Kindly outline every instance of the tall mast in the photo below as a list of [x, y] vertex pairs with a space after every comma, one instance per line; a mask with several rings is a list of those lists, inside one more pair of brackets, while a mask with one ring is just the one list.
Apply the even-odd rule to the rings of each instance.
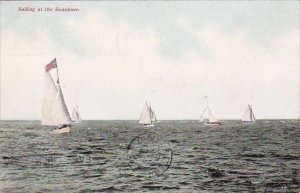
[[255, 116], [253, 112], [252, 105], [251, 106], [252, 119], [254, 122], [256, 120]]
[[250, 118], [252, 122], [253, 120], [253, 114], [252, 109], [252, 105], [250, 105]]
[[249, 116], [251, 117], [249, 117], [252, 122], [252, 110], [250, 105], [248, 103], [248, 107], [250, 112]]
[[[57, 73], [57, 82], [58, 86], [60, 86], [59, 79], [59, 77], [58, 66], [56, 67]], [[57, 66], [57, 61], [56, 64]], [[55, 59], [56, 61], [56, 58]]]
[[209, 97], [205, 96], [206, 106], [207, 110], [209, 108], [208, 105], [208, 98]]

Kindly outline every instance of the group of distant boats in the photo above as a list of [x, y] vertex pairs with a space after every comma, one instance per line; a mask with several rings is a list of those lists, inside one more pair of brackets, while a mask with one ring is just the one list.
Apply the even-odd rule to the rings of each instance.
[[[153, 127], [155, 122], [159, 122], [157, 119], [153, 109], [150, 104], [146, 102], [140, 116], [139, 123], [143, 125], [145, 127]], [[201, 114], [199, 122], [203, 123], [205, 125], [212, 126], [216, 126], [221, 125], [221, 123], [214, 115], [208, 104], [207, 96], [206, 99], [206, 105]], [[241, 121], [245, 124], [254, 124], [256, 120], [256, 119], [253, 112], [252, 105], [248, 105], [245, 112], [244, 113]]]
[[[57, 134], [66, 133], [70, 132], [70, 129], [73, 124], [81, 122], [81, 118], [78, 110], [78, 106], [73, 108], [72, 117], [71, 118], [66, 105], [61, 88], [60, 84], [57, 63], [55, 58], [50, 63], [45, 66], [44, 96], [43, 99], [42, 112], [42, 116], [41, 121], [42, 125], [54, 126], [56, 128], [49, 133], [53, 134]], [[155, 123], [159, 122], [153, 109], [151, 106], [151, 104], [146, 101], [140, 116], [139, 123], [144, 127], [153, 127]], [[213, 114], [208, 104], [207, 96], [205, 97], [206, 101], [206, 105], [202, 113], [199, 121], [207, 125], [213, 126], [217, 125], [221, 125], [221, 121], [220, 123]], [[253, 111], [252, 106], [249, 104], [243, 116], [242, 121], [245, 124], [253, 124], [256, 120]], [[55, 82], [52, 77], [50, 73], [51, 69], [56, 69], [57, 75], [57, 81]]]
[[[221, 125], [221, 122], [218, 121], [212, 112], [212, 111], [209, 106], [208, 103], [207, 97], [205, 97], [206, 99], [206, 106], [203, 111], [202, 113], [199, 121], [204, 123], [206, 125]], [[245, 112], [244, 113], [242, 118], [242, 122], [245, 124], [251, 124], [255, 123], [256, 119], [253, 112], [252, 105], [248, 105]]]

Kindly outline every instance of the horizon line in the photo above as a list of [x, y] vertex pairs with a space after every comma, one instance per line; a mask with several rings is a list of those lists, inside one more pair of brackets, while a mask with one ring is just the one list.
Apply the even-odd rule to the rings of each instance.
[[[137, 121], [140, 119], [84, 119], [81, 121]], [[159, 121], [199, 121], [199, 119], [159, 119]], [[300, 118], [264, 118], [262, 119], [255, 119], [258, 120], [299, 120]], [[40, 121], [42, 120], [36, 119], [1, 119], [0, 121]], [[218, 119], [218, 121], [226, 121], [235, 120], [239, 121], [242, 119]]]

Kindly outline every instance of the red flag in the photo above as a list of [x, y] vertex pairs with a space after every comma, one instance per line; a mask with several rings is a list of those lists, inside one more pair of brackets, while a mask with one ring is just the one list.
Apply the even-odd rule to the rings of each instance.
[[56, 58], [54, 59], [50, 62], [50, 63], [45, 66], [45, 71], [48, 72], [53, 68], [57, 68]]

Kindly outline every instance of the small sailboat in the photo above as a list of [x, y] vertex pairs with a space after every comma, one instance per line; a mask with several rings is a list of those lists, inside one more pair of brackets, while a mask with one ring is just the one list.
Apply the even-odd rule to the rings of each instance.
[[[49, 64], [45, 66], [45, 73], [44, 90], [44, 94], [42, 108], [42, 116], [41, 121], [42, 125], [56, 126], [55, 130], [54, 130], [49, 133], [53, 134], [57, 134], [66, 133], [70, 132], [71, 124], [72, 122], [64, 99], [59, 80], [58, 71], [56, 60], [57, 59], [53, 59]], [[56, 85], [50, 73], [51, 69], [56, 69], [57, 73], [57, 78]]]
[[81, 118], [79, 114], [78, 107], [77, 105], [76, 108], [74, 106], [72, 113], [72, 121], [76, 123], [80, 123], [81, 122]]
[[255, 123], [256, 119], [253, 112], [252, 105], [248, 105], [246, 110], [243, 115], [242, 120], [243, 123], [246, 124], [251, 124]]
[[201, 122], [205, 124], [206, 125], [210, 125], [212, 126], [217, 125], [221, 125], [221, 124], [216, 118], [212, 112], [208, 104], [208, 100], [207, 97], [205, 97], [206, 101], [206, 106], [202, 112], [199, 122]]
[[151, 107], [150, 109], [148, 105], [146, 101], [144, 108], [143, 106], [143, 109], [140, 116], [139, 123], [143, 125], [145, 127], [152, 127], [155, 125], [151, 124], [154, 122], [152, 121], [153, 117], [151, 115]]
[[158, 121], [155, 113], [152, 107], [151, 106], [150, 102], [148, 106], [149, 108], [150, 114], [152, 123], [159, 122], [161, 121]]

